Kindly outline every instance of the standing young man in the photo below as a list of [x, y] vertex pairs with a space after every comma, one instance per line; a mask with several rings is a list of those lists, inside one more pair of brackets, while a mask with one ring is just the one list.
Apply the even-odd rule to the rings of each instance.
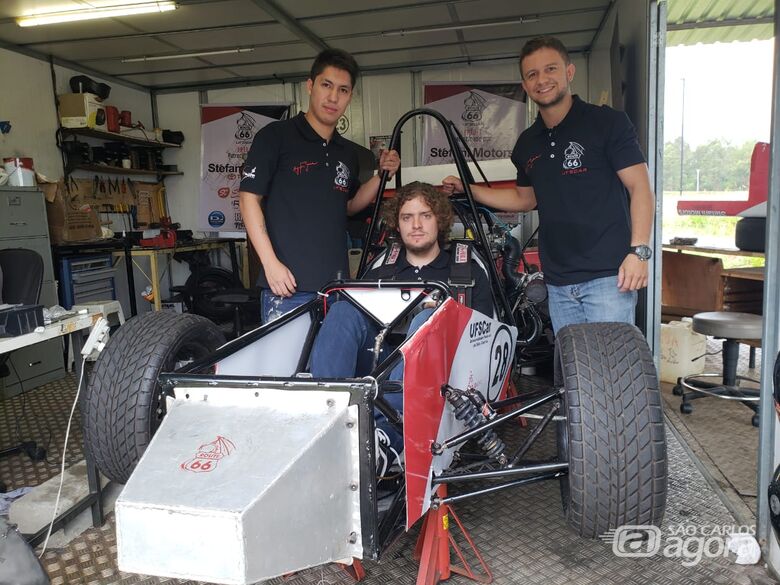
[[[258, 254], [263, 270], [259, 280], [262, 288], [261, 303], [262, 319], [266, 322], [310, 300], [322, 286], [336, 277], [337, 272], [348, 273], [346, 238], [346, 218], [368, 206], [376, 197], [380, 179], [376, 175], [362, 185], [358, 181], [358, 159], [352, 143], [339, 135], [334, 128], [350, 102], [359, 67], [352, 56], [338, 49], [327, 49], [319, 54], [313, 63], [307, 85], [310, 101], [308, 111], [288, 120], [271, 123], [257, 133], [244, 165], [240, 195], [240, 207], [249, 238]], [[401, 163], [396, 151], [383, 151], [380, 157], [379, 168], [394, 175]]]
[[[520, 68], [523, 88], [540, 109], [536, 121], [519, 136], [511, 159], [517, 170], [516, 188], [501, 189], [472, 186], [473, 195], [481, 203], [509, 211], [528, 211], [538, 208], [540, 227], [539, 244], [542, 266], [548, 286], [552, 323], [555, 331], [568, 324], [605, 321], [633, 323], [638, 290], [648, 285], [648, 263], [653, 251], [648, 247], [654, 215], [654, 199], [646, 163], [637, 141], [635, 129], [625, 114], [605, 106], [599, 107], [584, 102], [570, 91], [575, 69], [563, 44], [555, 37], [538, 37], [526, 43], [520, 54]], [[442, 181], [448, 192], [463, 191], [461, 180], [451, 176]]]

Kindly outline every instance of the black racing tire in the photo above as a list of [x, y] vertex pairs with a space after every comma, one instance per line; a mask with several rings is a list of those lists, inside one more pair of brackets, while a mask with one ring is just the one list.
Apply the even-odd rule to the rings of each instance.
[[568, 475], [561, 478], [561, 491], [565, 516], [570, 527], [582, 537], [595, 538], [622, 525], [660, 525], [665, 509], [667, 486], [667, 458], [662, 404], [656, 369], [647, 343], [637, 328], [626, 323], [591, 323], [563, 327], [556, 337], [555, 385], [562, 389], [562, 409], [566, 419], [558, 423], [558, 456], [569, 463]]
[[190, 275], [185, 284], [185, 288], [193, 294], [194, 300], [192, 312], [206, 317], [217, 323], [224, 323], [232, 320], [234, 311], [231, 306], [212, 302], [211, 297], [215, 294], [236, 287], [233, 272], [223, 268], [210, 266], [201, 269]]
[[744, 251], [765, 252], [766, 224], [766, 217], [746, 217], [741, 219], [736, 223], [735, 236], [735, 244], [737, 248]]
[[215, 324], [201, 316], [163, 311], [149, 313], [130, 319], [113, 335], [95, 362], [82, 404], [85, 446], [100, 471], [111, 480], [123, 484], [127, 481], [165, 415], [165, 404], [158, 381], [159, 373], [171, 372], [188, 362], [206, 357], [225, 342], [224, 335]]

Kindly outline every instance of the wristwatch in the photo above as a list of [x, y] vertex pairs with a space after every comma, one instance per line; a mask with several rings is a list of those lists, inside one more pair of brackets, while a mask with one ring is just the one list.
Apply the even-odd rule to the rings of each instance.
[[629, 251], [637, 256], [641, 261], [645, 261], [649, 260], [652, 256], [653, 251], [649, 246], [645, 245], [632, 246]]

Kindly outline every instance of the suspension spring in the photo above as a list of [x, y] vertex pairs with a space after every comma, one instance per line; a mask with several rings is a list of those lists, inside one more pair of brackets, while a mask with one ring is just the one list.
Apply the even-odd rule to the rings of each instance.
[[[469, 430], [479, 426], [489, 420], [482, 410], [475, 403], [466, 392], [453, 388], [448, 388], [445, 395], [453, 407], [456, 419], [462, 421]], [[507, 459], [505, 454], [506, 446], [493, 429], [486, 431], [477, 439], [477, 443], [486, 455], [499, 461], [503, 465]]]

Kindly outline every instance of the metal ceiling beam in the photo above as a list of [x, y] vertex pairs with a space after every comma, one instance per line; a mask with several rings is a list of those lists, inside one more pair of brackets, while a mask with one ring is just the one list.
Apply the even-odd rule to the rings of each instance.
[[[510, 23], [517, 23], [533, 17], [526, 15], [508, 20], [488, 20], [472, 21], [464, 23], [457, 21], [457, 14], [455, 18], [456, 22], [425, 27], [414, 27], [404, 29], [407, 34], [412, 34], [423, 28], [427, 31], [438, 26], [442, 27], [442, 30], [450, 30], [462, 25], [466, 28], [476, 26], [488, 26], [492, 25], [501, 26]], [[326, 42], [357, 39], [362, 38], [387, 36], [388, 31], [380, 30], [327, 36], [322, 38]], [[255, 49], [286, 46], [301, 44], [302, 40], [294, 40], [272, 41], [264, 43], [248, 44], [241, 45], [241, 48], [247, 48]], [[83, 60], [84, 63], [119, 59], [119, 56], [109, 56], [95, 57]], [[236, 48], [235, 45], [220, 47], [211, 47], [207, 49], [216, 51]], [[148, 57], [148, 55], [122, 55], [121, 59]], [[457, 30], [459, 43], [468, 44], [460, 30]], [[175, 55], [176, 51], [169, 53], [157, 53], [153, 56], [164, 55]], [[187, 54], [193, 51], [181, 49]], [[538, 14], [532, 18], [539, 19]]]
[[45, 54], [0, 40], [0, 48], [17, 53], [39, 60], [52, 63], [59, 66], [75, 70], [75, 71], [99, 78], [100, 80], [114, 83], [140, 91], [147, 92], [149, 88], [145, 86], [87, 67], [82, 66], [78, 63]]
[[[287, 62], [295, 59], [279, 58], [281, 59], [270, 59], [245, 62], [238, 62], [200, 67], [186, 67], [171, 69], [164, 69], [152, 71], [142, 71], [120, 74], [123, 77], [131, 77], [155, 74], [178, 73], [190, 71], [199, 71], [211, 69], [219, 69], [257, 65], [266, 65]], [[354, 57], [391, 53], [402, 51], [412, 51], [431, 48], [442, 48], [458, 46], [459, 41], [433, 44], [428, 43], [396, 48], [375, 49], [351, 52]], [[514, 36], [498, 37], [469, 41], [467, 45], [476, 45], [488, 43], [511, 41], [516, 42], [529, 39], [534, 37], [527, 35], [512, 35]], [[594, 28], [584, 28], [557, 32], [558, 37], [575, 34], [589, 33], [593, 32]], [[520, 45], [518, 42], [518, 49], [512, 53], [516, 58], [519, 54]], [[279, 75], [279, 81], [286, 79], [286, 75]], [[361, 71], [366, 70], [362, 66]]]
[[325, 42], [297, 20], [280, 8], [271, 0], [252, 0], [252, 2], [266, 12], [284, 26], [319, 52], [330, 47]]
[[[19, 46], [27, 46], [65, 44], [101, 40], [118, 40], [149, 37], [159, 35], [169, 36], [183, 34], [216, 32], [227, 30], [265, 26], [274, 26], [280, 23], [275, 20], [265, 20], [207, 27], [184, 29], [177, 29], [154, 32], [135, 33], [120, 35], [85, 37], [40, 41], [22, 44]], [[343, 17], [349, 17], [367, 15], [375, 16], [382, 13], [431, 6], [457, 4], [472, 0], [434, 0], [423, 4], [417, 3], [411, 3], [340, 12], [331, 12], [322, 15], [303, 17], [296, 19], [299, 24], [309, 22], [330, 20]]]
[[602, 18], [590, 43], [587, 51], [588, 53], [592, 52], [593, 48], [597, 42], [598, 38], [603, 31], [609, 18], [611, 11], [615, 8], [616, 4], [616, 0], [610, 0], [610, 3], [604, 11]]
[[746, 26], [766, 24], [774, 24], [774, 18], [770, 16], [766, 17], [734, 18], [718, 20], [696, 21], [689, 21], [677, 23], [668, 22], [667, 27], [667, 31], [679, 31], [706, 28], [713, 28], [739, 26]]
[[[456, 35], [460, 45], [461, 54], [465, 57], [468, 58], [469, 55], [467, 46], [465, 42], [465, 37], [462, 30], [456, 30]], [[452, 2], [447, 5], [447, 8], [452, 24], [461, 24], [461, 22], [455, 6]]]
[[180, 35], [191, 34], [220, 32], [226, 30], [233, 30], [266, 26], [277, 26], [278, 22], [274, 20], [269, 20], [265, 21], [257, 21], [235, 24], [206, 27], [182, 29], [177, 29], [154, 32], [141, 32], [118, 35], [84, 37], [39, 41], [28, 43], [23, 43], [18, 46], [31, 47], [43, 45], [49, 46], [54, 45], [63, 45], [106, 40], [125, 40], [163, 36], [167, 37]]
[[[151, 32], [142, 32], [120, 35], [85, 37], [39, 41], [18, 45], [25, 47], [60, 45], [103, 40], [123, 40], [161, 36], [166, 37], [178, 35], [200, 33], [210, 33], [231, 30], [269, 26], [275, 26], [279, 24], [276, 20], [267, 20], [189, 29], [179, 29]], [[351, 11], [299, 18], [298, 23], [329, 20], [336, 18], [358, 16], [369, 14], [375, 17], [379, 13], [418, 8], [422, 6], [441, 5], [456, 5], [468, 0], [436, 0], [423, 4], [406, 4]], [[544, 12], [520, 15], [513, 18], [526, 18], [551, 19], [563, 16], [578, 15], [601, 11], [602, 7], [587, 7], [574, 9]], [[343, 35], [323, 37], [323, 41], [352, 38], [369, 35], [379, 35], [381, 31], [369, 33], [359, 33], [352, 35]], [[481, 23], [486, 21], [465, 22], [465, 24]], [[286, 44], [292, 41], [281, 41]]]
[[[464, 57], [399, 63], [369, 67], [361, 67], [361, 75], [373, 75], [424, 70], [440, 69], [468, 63], [473, 64], [497, 64], [517, 59], [517, 53], [504, 53], [471, 58], [467, 61]], [[152, 91], [160, 95], [205, 90], [225, 89], [261, 85], [276, 84], [281, 82], [292, 83], [305, 81], [309, 75], [308, 71], [286, 74], [279, 76], [260, 76], [245, 78], [239, 81], [233, 80], [219, 80], [212, 82], [201, 82], [197, 84], [173, 84], [162, 86], [151, 86]], [[583, 54], [585, 50], [584, 46], [568, 48], [570, 54]]]

